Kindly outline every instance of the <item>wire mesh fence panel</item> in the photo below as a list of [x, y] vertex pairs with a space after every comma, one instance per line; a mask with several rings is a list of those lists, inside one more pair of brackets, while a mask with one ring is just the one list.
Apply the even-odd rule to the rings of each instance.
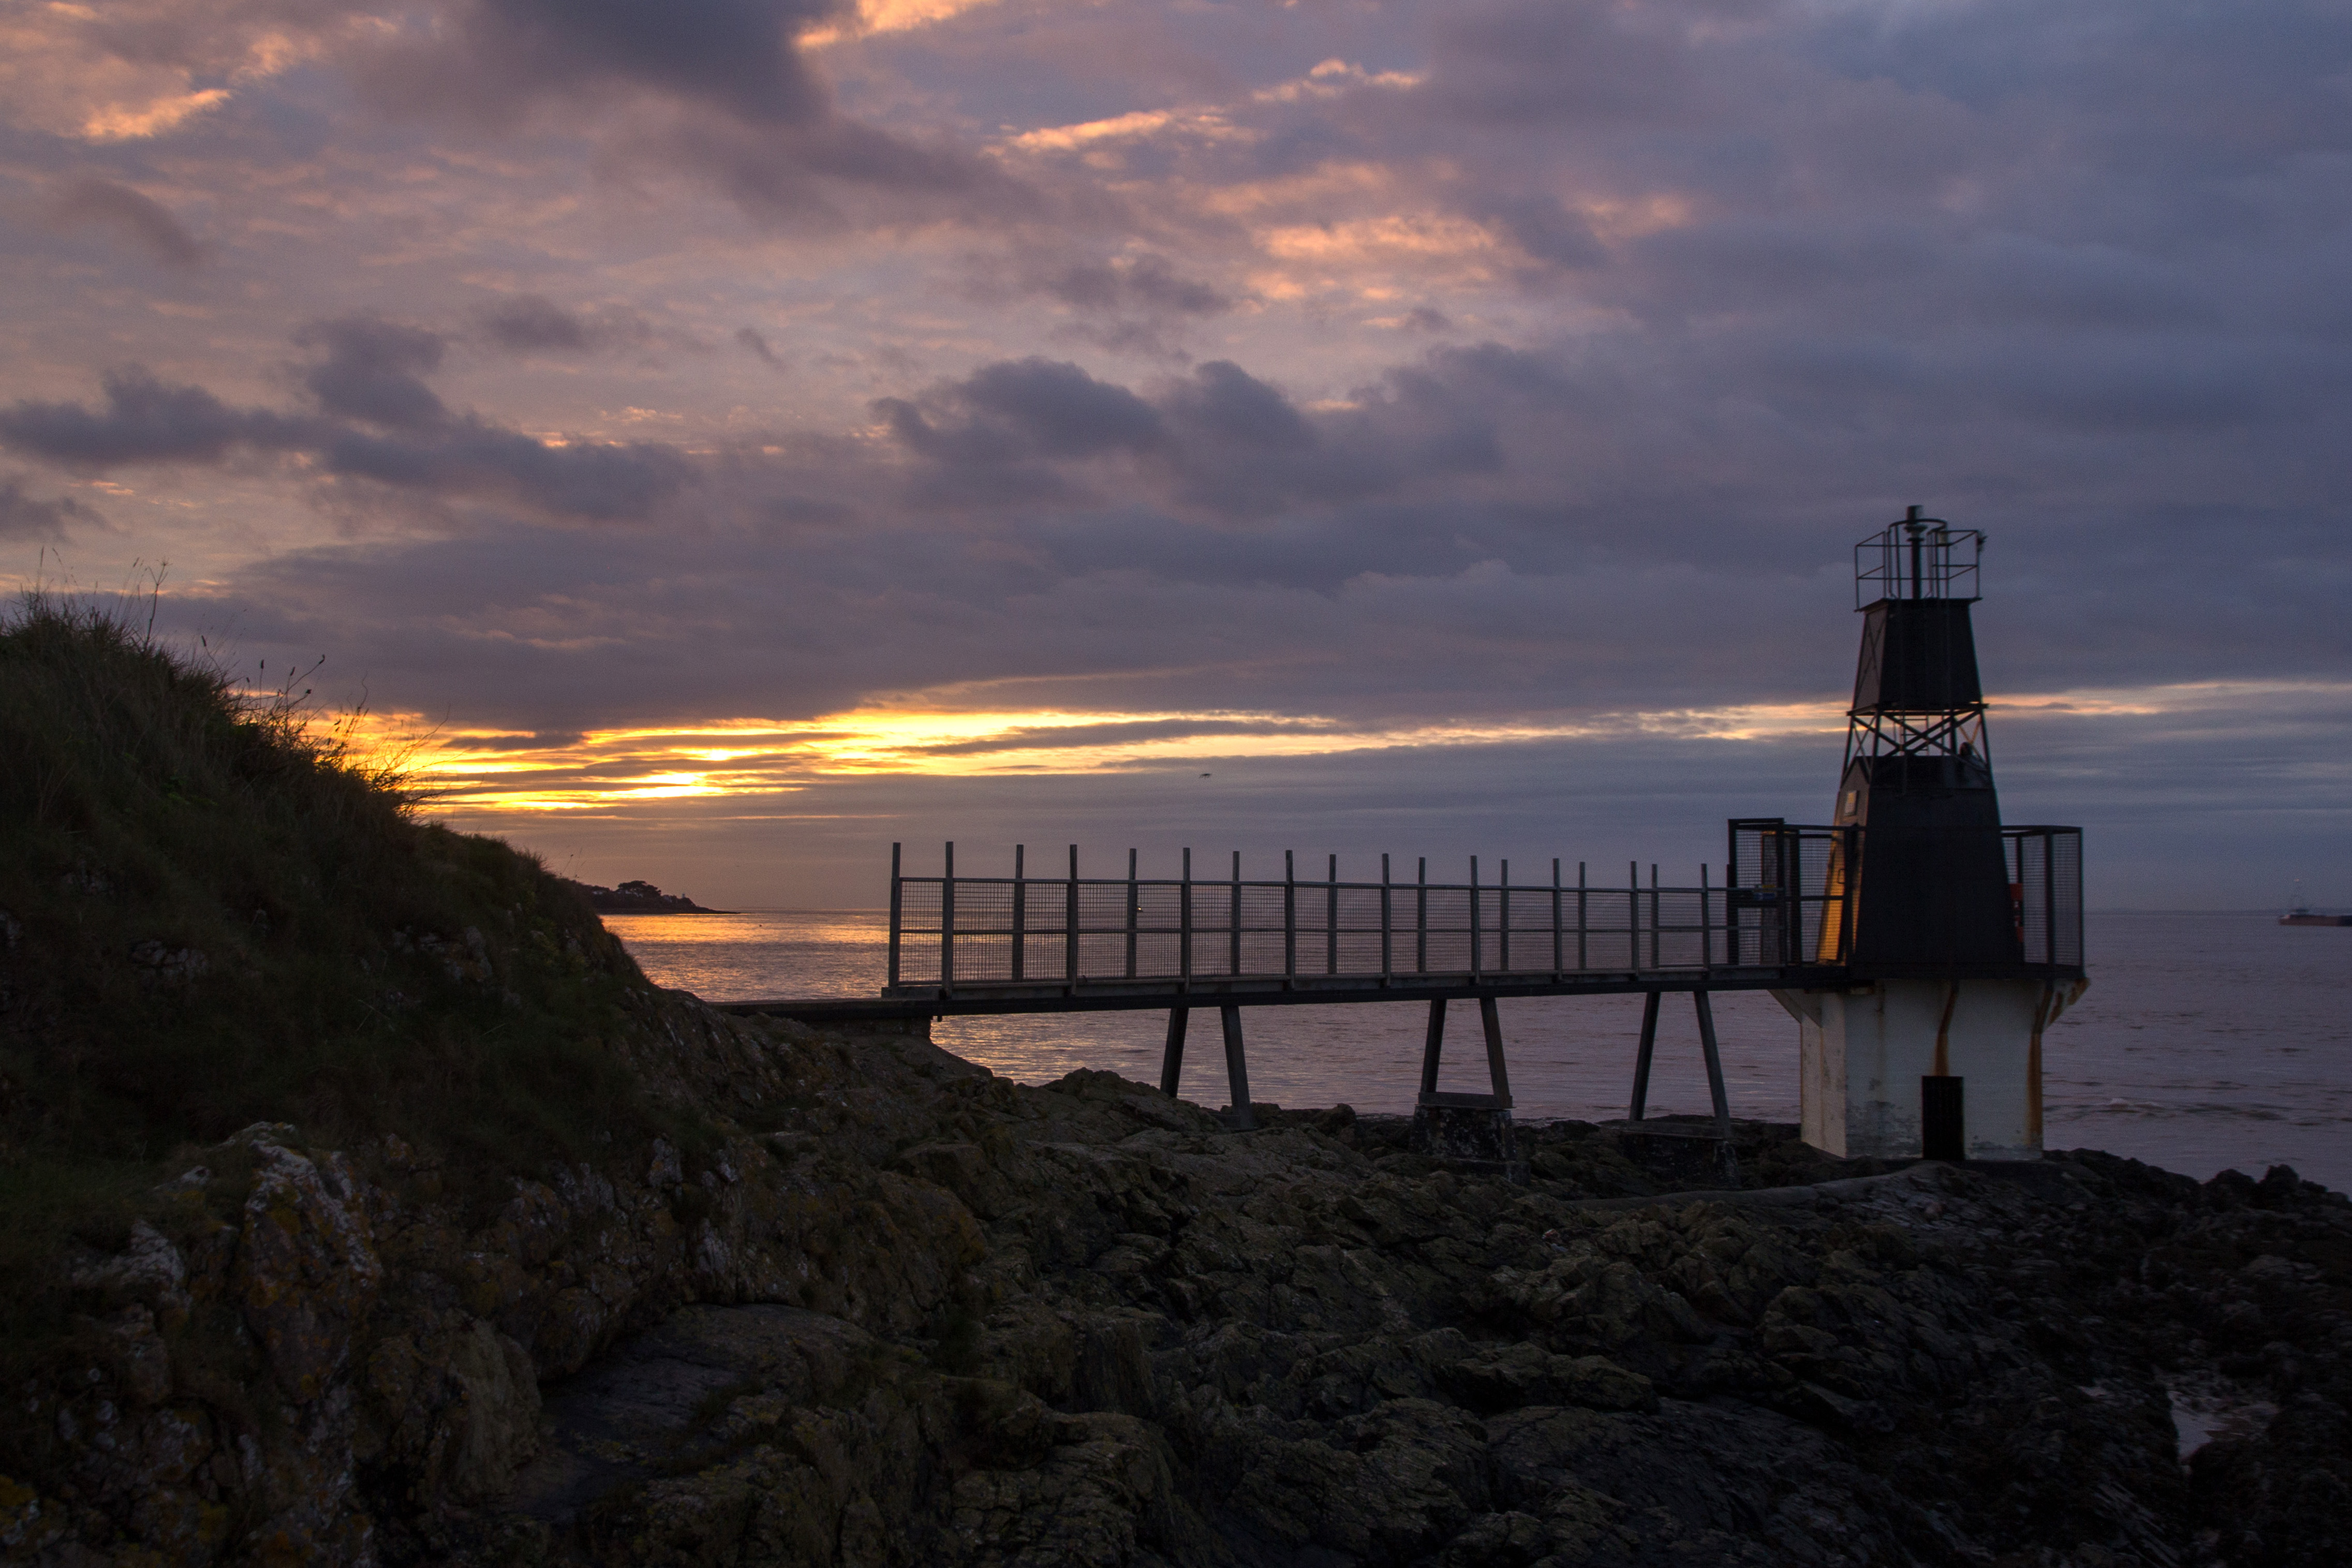
[[2079, 830], [2058, 829], [2049, 834], [2053, 895], [2050, 920], [2052, 929], [2051, 963], [2076, 968], [2084, 963], [2082, 841]]
[[2018, 931], [2026, 963], [2078, 968], [2083, 962], [2082, 941], [2081, 835], [2078, 830], [2067, 828], [2022, 828], [2004, 830], [2012, 891], [2017, 907]]
[[1584, 968], [1591, 970], [1623, 971], [1637, 968], [1634, 895], [1627, 889], [1591, 889], [1586, 894], [1587, 920], [1583, 933]]
[[960, 931], [954, 936], [954, 976], [961, 983], [1003, 981], [1013, 979], [1011, 963], [1012, 942], [1009, 934], [969, 934]]
[[1066, 974], [1066, 943], [1062, 930], [1059, 911], [1055, 911], [1055, 917], [1051, 930], [1040, 932], [1033, 927], [1023, 940], [1023, 973], [1024, 977], [1051, 981]]
[[1702, 920], [1705, 912], [1698, 889], [1675, 889], [1656, 890], [1649, 899], [1652, 928], [1647, 943], [1646, 968], [1696, 968], [1706, 965], [1706, 950], [1711, 946]]

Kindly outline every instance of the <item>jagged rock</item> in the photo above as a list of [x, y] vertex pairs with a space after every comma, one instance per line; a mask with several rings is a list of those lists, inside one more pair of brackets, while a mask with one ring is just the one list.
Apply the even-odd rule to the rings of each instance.
[[[75, 1261], [86, 1367], [35, 1400], [68, 1461], [35, 1489], [0, 1482], [0, 1542], [205, 1563], [1077, 1565], [1755, 1563], [2319, 1563], [2341, 1557], [2352, 1205], [2285, 1176], [2197, 1184], [2097, 1155], [2062, 1156], [2015, 1180], [1945, 1167], [1845, 1173], [1743, 1131], [1742, 1168], [1792, 1184], [1676, 1199], [1590, 1128], [1519, 1127], [1525, 1187], [1415, 1155], [1402, 1120], [1270, 1110], [1254, 1133], [1104, 1072], [1024, 1089], [956, 1060], [915, 1034], [753, 1026], [677, 1007], [643, 1069], [719, 1121], [716, 1143], [667, 1143], [543, 1172], [465, 1208], [404, 1148], [349, 1159], [281, 1125], [253, 1128], [163, 1192], [120, 1251]], [[2165, 1388], [2192, 1374], [2274, 1410], [2201, 1448], [2185, 1474]]]

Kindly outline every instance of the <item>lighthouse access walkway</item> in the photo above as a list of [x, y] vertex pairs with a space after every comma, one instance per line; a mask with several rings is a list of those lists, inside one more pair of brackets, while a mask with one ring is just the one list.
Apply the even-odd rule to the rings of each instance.
[[[1509, 1110], [1511, 1101], [1498, 1003], [1517, 997], [1641, 994], [1647, 999], [1635, 1058], [1632, 1117], [1642, 1119], [1662, 996], [1692, 994], [1717, 1120], [1729, 1118], [1708, 994], [1726, 990], [1843, 988], [1883, 977], [1850, 964], [1855, 910], [1846, 889], [1866, 847], [1865, 830], [1740, 818], [1729, 824], [1729, 859], [1719, 868], [1702, 866], [1696, 885], [1668, 886], [1633, 865], [1622, 883], [1597, 885], [1582, 862], [1570, 882], [1555, 859], [1543, 879], [1514, 881], [1507, 860], [1487, 879], [1473, 857], [1466, 882], [1431, 882], [1424, 859], [1402, 881], [1383, 856], [1379, 880], [1342, 880], [1334, 855], [1321, 878], [1302, 878], [1291, 854], [1279, 879], [1245, 878], [1236, 852], [1223, 877], [1198, 875], [1188, 849], [1176, 877], [1143, 877], [1131, 849], [1122, 877], [1084, 876], [1075, 845], [1060, 874], [1033, 875], [1019, 847], [1006, 876], [959, 873], [950, 843], [937, 875], [906, 874], [900, 847], [892, 847], [888, 983], [879, 997], [782, 998], [722, 1003], [724, 1010], [823, 1024], [965, 1016], [1163, 1009], [1169, 1016], [1160, 1088], [1178, 1093], [1192, 1010], [1218, 1010], [1235, 1126], [1251, 1124], [1242, 1009], [1251, 1006], [1422, 1002], [1429, 1012], [1419, 1103], [1464, 1110]], [[2073, 827], [2018, 826], [1999, 829], [2017, 917], [2018, 955], [1999, 975], [2072, 980], [2082, 975], [2080, 833]], [[1486, 1095], [1436, 1089], [1448, 1002], [1478, 1003], [1491, 1083]], [[1979, 964], [1950, 979], [1990, 973]]]

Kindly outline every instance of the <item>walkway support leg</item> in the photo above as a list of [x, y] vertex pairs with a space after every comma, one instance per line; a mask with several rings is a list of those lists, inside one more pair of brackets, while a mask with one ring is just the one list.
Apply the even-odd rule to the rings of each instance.
[[1177, 1098], [1190, 1009], [1180, 1006], [1171, 1008], [1167, 1028], [1160, 1081], [1161, 1091], [1171, 1099]]
[[1629, 1121], [1639, 1121], [1645, 1118], [1646, 1099], [1654, 1049], [1662, 994], [1655, 991], [1645, 993]]
[[1712, 1101], [1720, 1136], [1728, 1141], [1731, 1135], [1727, 1091], [1721, 1068], [1709, 993], [1704, 989], [1694, 990], [1696, 1012]]
[[1481, 1020], [1486, 1047], [1492, 1092], [1501, 1109], [1509, 1109], [1512, 1103], [1508, 1083], [1496, 1000], [1489, 995], [1479, 999]]
[[1446, 1014], [1446, 1002], [1441, 998], [1430, 1002], [1420, 1091], [1424, 1097], [1436, 1092]]
[[1709, 993], [1702, 988], [1694, 991], [1696, 1011], [1721, 1148], [1722, 1170], [1726, 1180], [1736, 1188], [1741, 1180], [1732, 1135], [1727, 1093], [1721, 1068]]
[[1236, 1005], [1222, 1005], [1220, 1010], [1231, 1097], [1231, 1126], [1235, 1130], [1249, 1130], [1255, 1127], [1247, 1079], [1240, 1007]]

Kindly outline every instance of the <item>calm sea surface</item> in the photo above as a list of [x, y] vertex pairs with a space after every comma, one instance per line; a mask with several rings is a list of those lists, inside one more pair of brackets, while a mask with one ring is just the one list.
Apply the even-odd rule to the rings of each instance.
[[[2267, 914], [2095, 913], [2087, 931], [2093, 983], [2084, 999], [2045, 1037], [2048, 1145], [2105, 1149], [2204, 1178], [2231, 1165], [2253, 1174], [2280, 1163], [2340, 1191], [2352, 1187], [2352, 929], [2282, 928]], [[606, 918], [652, 980], [709, 999], [874, 994], [885, 981], [887, 926], [879, 911], [760, 911], [721, 916]], [[1293, 1107], [1349, 1103], [1365, 1111], [1409, 1111], [1417, 1085], [1424, 1009], [1413, 1005], [1255, 1007], [1245, 1011], [1253, 1099]], [[1514, 1097], [1521, 1118], [1622, 1116], [1641, 1012], [1639, 997], [1513, 999], [1501, 1005]], [[1022, 1082], [1045, 1082], [1078, 1067], [1108, 1068], [1144, 1081], [1157, 1080], [1164, 1012], [944, 1019], [933, 1033], [943, 1047]], [[1734, 1114], [1762, 1119], [1797, 1120], [1797, 1026], [1765, 993], [1724, 993], [1715, 1002]], [[1690, 1005], [1667, 997], [1650, 1102], [1653, 1113], [1708, 1110]], [[1214, 1015], [1195, 1017], [1187, 1050], [1184, 1097], [1212, 1106], [1228, 1100]], [[1485, 1089], [1475, 1005], [1456, 1002], [1449, 1020], [1445, 1088]]]

